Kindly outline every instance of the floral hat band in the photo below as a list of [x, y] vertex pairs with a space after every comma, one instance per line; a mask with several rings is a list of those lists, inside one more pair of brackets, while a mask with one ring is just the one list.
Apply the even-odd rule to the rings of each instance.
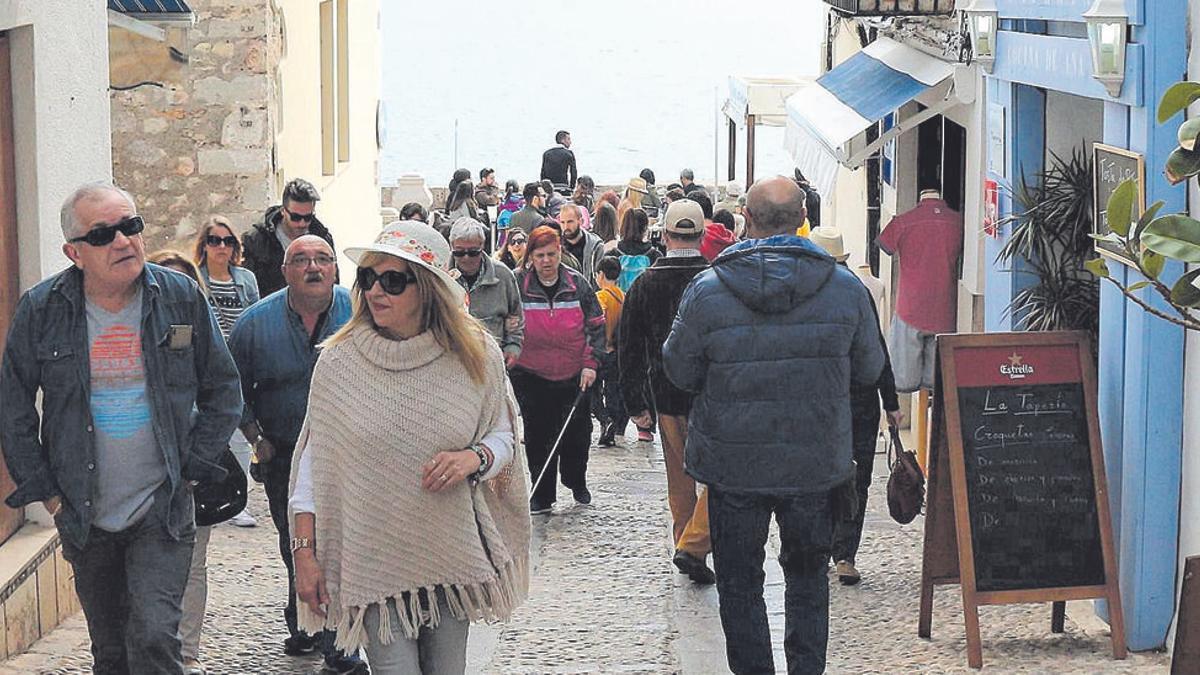
[[460, 299], [465, 296], [465, 291], [455, 278], [460, 274], [450, 268], [451, 252], [449, 244], [439, 232], [427, 224], [419, 221], [406, 220], [389, 223], [380, 233], [373, 244], [363, 247], [352, 247], [345, 250], [347, 257], [358, 264], [363, 256], [369, 253], [380, 253], [398, 258], [427, 269], [432, 272]]

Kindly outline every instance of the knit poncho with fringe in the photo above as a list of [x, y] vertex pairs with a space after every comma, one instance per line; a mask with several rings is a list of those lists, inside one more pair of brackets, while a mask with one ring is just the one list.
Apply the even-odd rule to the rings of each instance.
[[437, 494], [421, 489], [422, 465], [440, 451], [467, 448], [491, 432], [502, 415], [508, 415], [517, 434], [516, 409], [499, 347], [487, 336], [486, 382], [476, 384], [455, 354], [446, 352], [428, 332], [407, 340], [389, 340], [367, 325], [322, 353], [314, 369], [307, 416], [293, 459], [292, 490], [302, 454], [311, 451], [317, 561], [323, 571], [330, 600], [324, 620], [298, 601], [299, 626], [311, 634], [323, 629], [337, 630], [336, 646], [350, 652], [366, 644], [364, 617], [367, 608], [394, 598], [401, 625], [391, 626], [390, 612], [380, 611], [380, 643], [387, 644], [401, 636], [415, 640], [422, 626], [436, 627], [441, 619], [434, 591], [443, 593], [455, 619], [474, 621], [505, 621], [527, 596], [530, 525], [525, 460], [519, 442], [514, 443], [513, 461], [495, 478], [472, 486], [467, 480]]

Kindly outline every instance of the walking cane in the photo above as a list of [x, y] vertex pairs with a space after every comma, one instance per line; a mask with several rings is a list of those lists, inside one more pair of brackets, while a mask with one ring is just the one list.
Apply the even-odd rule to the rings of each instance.
[[558, 448], [576, 410], [586, 391], [585, 389], [580, 389], [573, 403], [562, 428], [551, 450], [546, 459], [537, 479], [530, 490], [530, 494], [534, 493], [545, 475], [547, 469]]

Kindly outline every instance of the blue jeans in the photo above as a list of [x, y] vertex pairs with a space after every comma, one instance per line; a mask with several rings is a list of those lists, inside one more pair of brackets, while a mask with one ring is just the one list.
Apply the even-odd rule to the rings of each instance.
[[[379, 612], [384, 609], [378, 603], [369, 607], [364, 618], [367, 638], [365, 649], [372, 671], [378, 675], [417, 673], [424, 675], [461, 675], [465, 673], [469, 621], [454, 618], [442, 591], [435, 591], [439, 608], [440, 621], [437, 627], [422, 626], [417, 639], [409, 639], [399, 630], [400, 622], [394, 598], [386, 601], [386, 611], [390, 612], [390, 620], [393, 632], [393, 640], [385, 645], [379, 639]], [[429, 596], [422, 591], [421, 600], [423, 606], [428, 606]]]
[[139, 522], [120, 532], [110, 532], [92, 527], [83, 549], [75, 547], [68, 538], [63, 538], [63, 554], [74, 569], [76, 590], [85, 615], [92, 643], [93, 671], [96, 675], [165, 674], [182, 674], [181, 643], [178, 633], [182, 599], [189, 572], [195, 535], [193, 526], [178, 540], [167, 532], [169, 490], [165, 484], [155, 494], [155, 504]]
[[772, 513], [780, 528], [781, 548], [779, 559], [785, 578], [785, 628], [784, 649], [790, 675], [820, 673], [825, 670], [828, 635], [829, 583], [826, 575], [833, 529], [833, 512], [829, 492], [788, 497], [728, 493], [710, 487], [708, 494], [709, 519], [713, 558], [729, 667], [737, 675], [775, 673], [770, 633], [763, 594], [765, 547]]

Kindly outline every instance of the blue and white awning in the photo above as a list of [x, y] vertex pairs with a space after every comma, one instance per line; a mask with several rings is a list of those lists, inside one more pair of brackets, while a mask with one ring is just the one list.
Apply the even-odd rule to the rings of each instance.
[[[890, 138], [958, 104], [972, 102], [974, 95], [974, 76], [955, 76], [964, 68], [938, 59], [887, 37], [882, 37], [789, 98], [786, 105], [789, 128], [793, 139], [813, 138], [839, 162], [850, 168], [858, 168]], [[888, 115], [912, 101], [921, 102], [926, 108], [902, 121], [875, 142], [866, 142], [866, 131]]]

